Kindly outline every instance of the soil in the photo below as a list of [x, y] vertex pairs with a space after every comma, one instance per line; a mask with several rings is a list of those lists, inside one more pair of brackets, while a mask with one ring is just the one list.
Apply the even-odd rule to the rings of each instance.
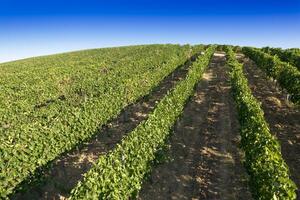
[[126, 107], [117, 118], [113, 120], [99, 130], [91, 140], [60, 157], [53, 162], [49, 171], [44, 172], [43, 181], [38, 184], [30, 185], [28, 189], [24, 192], [18, 192], [11, 197], [11, 199], [18, 199], [22, 200], [27, 199], [33, 200], [34, 199], [65, 199], [69, 196], [70, 192], [83, 177], [83, 174], [87, 172], [92, 166], [99, 156], [104, 154], [113, 149], [117, 143], [121, 142], [121, 139], [134, 129], [141, 121], [147, 119], [148, 115], [154, 108], [156, 104], [170, 89], [174, 87], [177, 82], [185, 78], [189, 67], [196, 58], [197, 54], [186, 61], [184, 65], [180, 66], [172, 73], [168, 76], [148, 95], [142, 98], [135, 103]]
[[247, 183], [248, 177], [242, 164], [243, 156], [238, 146], [240, 142], [239, 131], [239, 124], [237, 120], [237, 115], [233, 100], [230, 93], [230, 87], [229, 78], [226, 73], [227, 69], [225, 65], [226, 60], [224, 54], [215, 54], [203, 79], [198, 85], [194, 96], [187, 104], [181, 117], [176, 124], [174, 128], [174, 132], [170, 138], [169, 142], [170, 148], [166, 153], [169, 158], [169, 162], [164, 162], [153, 168], [152, 172], [144, 183], [140, 192], [138, 199], [208, 199], [252, 199]]
[[[278, 139], [280, 143], [282, 155], [284, 159], [288, 165], [291, 173], [291, 178], [296, 184], [299, 189], [300, 187], [300, 108], [287, 101], [287, 94], [285, 90], [280, 89], [278, 85], [273, 81], [267, 77], [265, 73], [255, 65], [253, 61], [249, 59], [243, 58], [245, 75], [247, 76], [249, 83], [251, 89], [254, 96], [262, 103], [262, 107], [264, 111], [266, 121], [268, 122], [271, 131]], [[300, 191], [298, 188], [297, 195], [300, 200]]]

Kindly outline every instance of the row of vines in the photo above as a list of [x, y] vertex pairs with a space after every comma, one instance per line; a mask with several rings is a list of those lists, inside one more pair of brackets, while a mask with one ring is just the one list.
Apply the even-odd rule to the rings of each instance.
[[300, 50], [298, 49], [290, 49], [284, 50], [280, 48], [274, 48], [266, 47], [261, 49], [263, 50], [263, 51], [272, 55], [277, 55], [281, 60], [285, 62], [289, 62], [292, 66], [293, 65], [298, 68], [299, 71], [300, 69]]
[[[241, 128], [241, 146], [245, 153], [245, 165], [250, 177], [250, 184], [254, 198], [257, 199], [296, 199], [296, 185], [290, 178], [290, 173], [287, 165], [283, 159], [281, 154], [280, 145], [276, 138], [271, 134], [267, 123], [264, 118], [263, 110], [261, 109], [259, 101], [253, 96], [249, 87], [247, 79], [243, 73], [243, 65], [236, 60], [235, 55], [231, 48], [228, 48], [227, 53], [228, 62], [227, 63], [230, 68], [230, 73], [233, 97], [236, 103], [239, 116], [239, 120]], [[252, 51], [247, 49], [247, 52]]]
[[300, 71], [295, 67], [286, 62], [282, 62], [277, 56], [273, 56], [266, 53], [259, 49], [257, 49], [249, 47], [245, 47], [242, 49], [244, 54], [254, 61], [263, 71], [265, 71], [268, 76], [271, 77], [277, 81], [278, 81], [279, 85], [287, 91], [291, 96], [291, 101], [299, 105], [300, 101]]

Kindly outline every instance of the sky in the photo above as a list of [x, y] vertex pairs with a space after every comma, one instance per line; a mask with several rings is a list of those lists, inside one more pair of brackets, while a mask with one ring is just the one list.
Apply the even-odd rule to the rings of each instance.
[[160, 43], [191, 44], [229, 44], [245, 46], [254, 46], [258, 47], [267, 46], [287, 48], [296, 47], [300, 48], [300, 0], [198, 0], [171, 1], [157, 0], [134, 0], [130, 1], [120, 0], [50, 0], [0, 0], [0, 62], [4, 62], [28, 57], [93, 48], [142, 44]]

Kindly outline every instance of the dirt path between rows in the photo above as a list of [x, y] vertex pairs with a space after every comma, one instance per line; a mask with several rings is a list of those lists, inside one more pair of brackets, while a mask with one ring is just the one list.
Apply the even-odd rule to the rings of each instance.
[[82, 175], [88, 171], [100, 155], [104, 154], [115, 147], [116, 144], [120, 142], [123, 137], [134, 129], [141, 121], [146, 119], [148, 115], [154, 108], [156, 103], [172, 88], [173, 88], [178, 81], [183, 79], [186, 75], [189, 67], [193, 61], [195, 61], [196, 56], [193, 56], [191, 59], [187, 60], [185, 64], [179, 67], [162, 81], [150, 94], [142, 98], [135, 103], [125, 108], [118, 117], [99, 130], [95, 137], [78, 148], [73, 150], [54, 161], [49, 171], [43, 172], [45, 173], [43, 182], [29, 186], [26, 192], [19, 192], [12, 196], [11, 199], [18, 199], [22, 200], [26, 199], [30, 200], [37, 199], [65, 199], [69, 194], [72, 188], [76, 185], [78, 181], [82, 179]]
[[[296, 184], [299, 189], [300, 187], [300, 112], [299, 108], [294, 107], [289, 104], [286, 100], [286, 92], [283, 91], [276, 87], [275, 83], [270, 80], [266, 77], [265, 73], [256, 66], [254, 62], [248, 59], [243, 59], [244, 63], [244, 70], [249, 82], [249, 85], [251, 89], [253, 94], [258, 100], [262, 102], [262, 107], [264, 111], [266, 120], [268, 122], [271, 132], [276, 135], [280, 142], [281, 146], [281, 151], [284, 159], [288, 165], [291, 173], [291, 177]], [[298, 188], [298, 199], [300, 199], [300, 191]]]
[[251, 199], [251, 195], [248, 188], [247, 181], [247, 175], [245, 170], [241, 163], [242, 155], [238, 147], [240, 139], [239, 136], [239, 127], [237, 119], [237, 115], [230, 92], [230, 86], [229, 79], [226, 73], [225, 60], [224, 55], [215, 55], [203, 79], [198, 85], [194, 96], [187, 104], [181, 117], [176, 124], [174, 128], [174, 132], [170, 138], [169, 143], [172, 147], [165, 153], [170, 157], [170, 161], [160, 164], [154, 168], [148, 179], [144, 183], [138, 199], [157, 199], [155, 200], [178, 199], [182, 200], [187, 199]]

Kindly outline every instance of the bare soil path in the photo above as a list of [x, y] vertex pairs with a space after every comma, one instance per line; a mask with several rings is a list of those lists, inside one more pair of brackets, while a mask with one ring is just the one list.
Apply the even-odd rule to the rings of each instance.
[[226, 74], [225, 59], [224, 55], [216, 54], [213, 58], [208, 70], [204, 75], [203, 81], [198, 84], [195, 94], [185, 107], [183, 114], [174, 127], [174, 132], [170, 138], [170, 149], [166, 152], [171, 160], [154, 167], [152, 172], [144, 183], [138, 199], [164, 199], [178, 199], [182, 200], [187, 199], [251, 199], [251, 195], [248, 188], [247, 181], [247, 176], [244, 168], [241, 163], [242, 155], [238, 147], [240, 139], [239, 136], [239, 127], [237, 119], [237, 115], [230, 92], [230, 85], [228, 75]]
[[88, 171], [100, 155], [104, 154], [115, 147], [127, 133], [131, 132], [141, 121], [146, 119], [149, 113], [154, 109], [155, 105], [167, 92], [169, 90], [174, 87], [177, 82], [185, 77], [189, 67], [196, 58], [194, 55], [191, 59], [188, 59], [184, 65], [180, 66], [172, 73], [168, 76], [148, 95], [142, 98], [135, 103], [125, 108], [118, 117], [100, 129], [94, 138], [75, 149], [67, 153], [54, 161], [50, 169], [44, 172], [44, 180], [38, 184], [29, 185], [27, 190], [24, 192], [19, 192], [13, 195], [10, 199], [18, 199], [22, 200], [26, 199], [30, 200], [37, 199], [65, 199], [77, 183], [78, 181], [82, 179], [82, 175]]
[[[257, 67], [254, 62], [249, 59], [245, 58], [241, 60], [243, 60], [244, 64], [244, 70], [249, 82], [250, 87], [254, 96], [262, 102], [262, 107], [264, 111], [266, 120], [268, 122], [271, 132], [276, 135], [280, 142], [281, 146], [281, 151], [284, 159], [288, 165], [291, 173], [291, 177], [296, 184], [299, 189], [300, 187], [300, 109], [289, 104], [286, 100], [286, 92], [283, 91], [276, 87], [275, 83], [269, 79], [267, 77], [264, 72]], [[298, 188], [298, 199], [300, 199], [300, 191]]]

